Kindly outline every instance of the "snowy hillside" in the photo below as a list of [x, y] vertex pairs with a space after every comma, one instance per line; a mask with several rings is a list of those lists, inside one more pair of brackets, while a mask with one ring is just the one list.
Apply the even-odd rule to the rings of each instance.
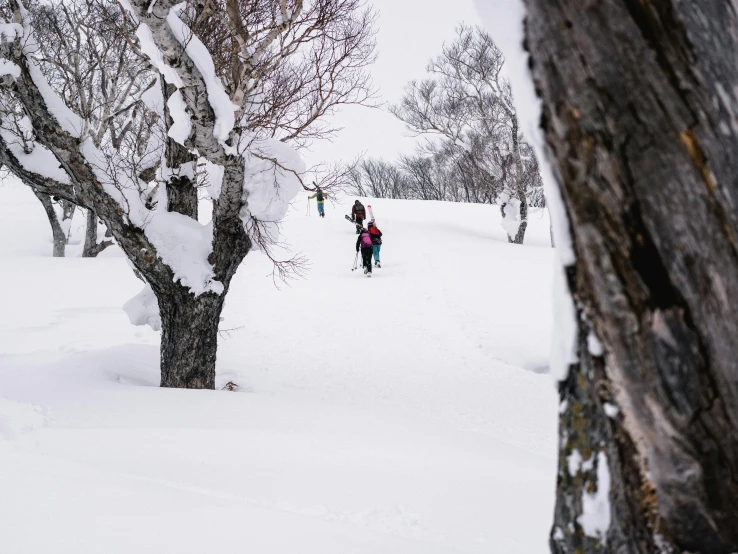
[[231, 553], [281, 554], [546, 553], [554, 499], [556, 464], [556, 393], [548, 370], [553, 252], [548, 245], [548, 216], [533, 212], [525, 247], [507, 244], [497, 207], [426, 202], [370, 200], [384, 237], [381, 267], [371, 280], [352, 270], [356, 234], [343, 217], [354, 198], [343, 198], [344, 205], [326, 204], [327, 217], [321, 220], [302, 194], [294, 203], [282, 230], [293, 251], [305, 254], [312, 266], [306, 278], [275, 289], [268, 259], [251, 252], [233, 281], [226, 303], [217, 367], [217, 387], [235, 381], [238, 392], [158, 389], [158, 332], [131, 325], [121, 306], [143, 287], [115, 247], [96, 259], [51, 259], [50, 233], [42, 207], [30, 191], [8, 179], [0, 187], [0, 290], [0, 550], [5, 554], [47, 553]]

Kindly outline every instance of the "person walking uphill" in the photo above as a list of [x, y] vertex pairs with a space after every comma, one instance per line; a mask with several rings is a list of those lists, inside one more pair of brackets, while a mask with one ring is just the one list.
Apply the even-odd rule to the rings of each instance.
[[362, 228], [356, 242], [356, 250], [357, 254], [361, 249], [362, 260], [364, 269], [364, 273], [367, 277], [371, 277], [372, 273], [372, 259], [373, 247], [371, 235], [367, 229]]
[[325, 200], [328, 196], [328, 194], [324, 193], [319, 186], [316, 185], [316, 193], [308, 197], [308, 200], [315, 198], [317, 199], [317, 205], [319, 216], [325, 218], [324, 204]]
[[356, 200], [354, 205], [352, 207], [352, 219], [355, 223], [357, 228], [357, 234], [361, 233], [363, 222], [366, 216], [366, 212], [364, 207], [359, 200]]
[[373, 248], [373, 257], [374, 255], [375, 266], [381, 268], [380, 255], [380, 251], [382, 243], [382, 233], [375, 224], [374, 220], [370, 220], [367, 226], [372, 240]]

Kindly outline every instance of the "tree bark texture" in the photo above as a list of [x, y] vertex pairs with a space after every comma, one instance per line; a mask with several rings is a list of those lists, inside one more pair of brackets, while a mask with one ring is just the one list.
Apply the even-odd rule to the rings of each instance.
[[[562, 401], [559, 434], [560, 445], [557, 481], [557, 500], [550, 543], [553, 554], [563, 554], [592, 552], [645, 553], [668, 553], [669, 549], [661, 549], [663, 542], [655, 537], [649, 522], [655, 519], [653, 486], [643, 477], [641, 466], [635, 462], [638, 456], [636, 447], [628, 433], [622, 427], [622, 414], [613, 412], [608, 416], [605, 410], [606, 405], [614, 407], [616, 403], [611, 386], [605, 373], [604, 358], [588, 354], [589, 335], [592, 331], [585, 320], [580, 324], [577, 346], [581, 362], [571, 367], [566, 379], [559, 384], [559, 391]], [[583, 500], [586, 495], [596, 494], [599, 488], [609, 486], [609, 496], [611, 525], [602, 535], [588, 536], [580, 519], [584, 512]], [[607, 465], [609, 484], [599, 482], [599, 466], [602, 462]], [[582, 460], [580, 464], [571, 464], [575, 457]]]
[[166, 187], [168, 204], [167, 211], [173, 212], [177, 212], [197, 220], [198, 210], [198, 206], [197, 189], [194, 182], [188, 176], [172, 176], [168, 182]]
[[67, 238], [58, 219], [58, 217], [51, 198], [48, 194], [43, 193], [32, 187], [32, 190], [43, 206], [52, 230], [53, 248], [52, 257], [64, 257], [66, 248]]
[[[577, 363], [561, 386], [560, 457], [556, 517], [551, 542], [553, 552], [692, 552], [726, 554], [738, 551], [738, 318], [732, 302], [738, 297], [738, 24], [735, 3], [719, 1], [527, 0], [526, 38], [535, 84], [543, 102], [542, 127], [568, 216], [577, 263], [567, 269], [569, 285], [581, 323]], [[569, 462], [575, 450], [584, 458], [602, 452], [610, 473], [611, 522], [605, 536], [587, 536], [582, 525], [582, 498], [602, 486], [591, 463], [573, 471]], [[603, 352], [588, 347], [590, 331], [602, 343]], [[618, 404], [619, 415], [609, 418], [604, 403]]]
[[159, 308], [162, 324], [162, 332], [160, 353], [161, 365], [161, 387], [213, 389], [215, 385], [215, 369], [219, 320], [223, 305], [224, 295], [206, 293], [196, 297], [187, 288], [177, 285], [173, 287], [168, 285], [164, 291], [155, 289], [159, 303]]

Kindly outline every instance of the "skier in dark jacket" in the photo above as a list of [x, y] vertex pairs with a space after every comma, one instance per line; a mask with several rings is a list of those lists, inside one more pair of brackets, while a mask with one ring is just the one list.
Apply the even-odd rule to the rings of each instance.
[[357, 235], [361, 232], [364, 219], [365, 219], [366, 215], [365, 209], [363, 205], [359, 200], [356, 200], [354, 205], [352, 207], [352, 219], [355, 223], [357, 228]]
[[367, 225], [372, 240], [373, 248], [373, 254], [376, 267], [381, 267], [380, 258], [380, 253], [382, 242], [382, 233], [375, 224], [374, 220], [370, 220]]
[[361, 227], [356, 243], [356, 252], [361, 251], [364, 273], [367, 277], [371, 277], [372, 273], [372, 261], [373, 245], [371, 235], [367, 229]]

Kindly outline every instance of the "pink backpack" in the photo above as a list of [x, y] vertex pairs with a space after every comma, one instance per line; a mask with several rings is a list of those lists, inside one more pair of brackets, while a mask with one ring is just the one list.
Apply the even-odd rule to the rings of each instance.
[[371, 238], [371, 235], [367, 232], [362, 232], [361, 237], [361, 248], [372, 248], [373, 246]]

